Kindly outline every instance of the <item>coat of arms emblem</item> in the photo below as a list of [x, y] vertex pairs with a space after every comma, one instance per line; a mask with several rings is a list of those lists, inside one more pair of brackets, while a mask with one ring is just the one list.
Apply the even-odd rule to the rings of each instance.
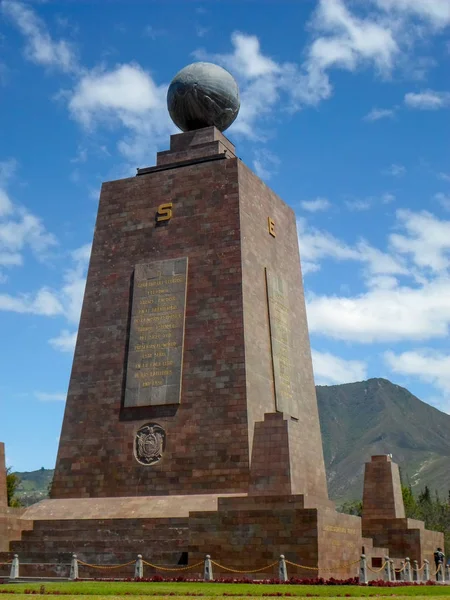
[[139, 429], [136, 435], [135, 442], [135, 455], [138, 462], [144, 465], [152, 465], [159, 461], [162, 457], [165, 447], [165, 441], [166, 435], [164, 429], [157, 424], [152, 423], [144, 426]]

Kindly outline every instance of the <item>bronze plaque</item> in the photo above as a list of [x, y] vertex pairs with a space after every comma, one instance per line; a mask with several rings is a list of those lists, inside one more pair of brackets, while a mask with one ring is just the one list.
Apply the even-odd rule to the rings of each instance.
[[182, 371], [188, 258], [181, 258], [136, 265], [134, 279], [131, 321], [124, 406], [129, 407], [180, 404]]
[[269, 313], [272, 356], [276, 403], [276, 410], [287, 414], [298, 419], [299, 414], [298, 405], [298, 375], [294, 366], [294, 358], [290, 320], [290, 310], [288, 288], [287, 283], [279, 276], [270, 274], [266, 268], [266, 277]]

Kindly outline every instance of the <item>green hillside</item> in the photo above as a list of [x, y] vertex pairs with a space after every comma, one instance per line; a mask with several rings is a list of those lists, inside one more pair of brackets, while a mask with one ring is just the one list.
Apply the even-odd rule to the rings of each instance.
[[[405, 389], [384, 379], [371, 379], [367, 381], [331, 386], [316, 386], [330, 496], [339, 503], [345, 500], [360, 499], [362, 494], [364, 464], [374, 454], [392, 454], [394, 461], [400, 465], [404, 481], [411, 484], [416, 494], [427, 484], [431, 490], [437, 490], [443, 500], [450, 491], [450, 416], [424, 403]], [[21, 480], [18, 495], [24, 504], [31, 504], [45, 498], [54, 470], [42, 469], [32, 472], [18, 473]]]
[[16, 495], [20, 500], [23, 505], [27, 506], [40, 501], [48, 496], [48, 489], [53, 476], [53, 469], [46, 469], [42, 467], [42, 468], [36, 471], [28, 472], [16, 472], [20, 479], [20, 483], [17, 489]]
[[361, 382], [331, 386], [317, 386], [317, 393], [330, 497], [337, 501], [361, 498], [362, 492], [364, 464], [373, 454], [393, 454], [393, 460], [399, 464], [404, 481], [412, 485], [413, 491], [418, 492], [426, 485], [439, 492], [442, 498], [446, 498], [450, 487], [450, 470], [447, 465], [450, 454], [450, 416], [421, 401], [407, 390], [384, 379], [371, 379]]

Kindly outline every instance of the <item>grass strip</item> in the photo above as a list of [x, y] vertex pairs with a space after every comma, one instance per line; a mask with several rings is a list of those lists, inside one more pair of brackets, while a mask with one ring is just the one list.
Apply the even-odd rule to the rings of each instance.
[[[0, 585], [0, 600], [4, 600], [8, 596], [5, 592], [13, 592], [12, 596], [17, 600], [21, 599], [23, 595], [29, 597], [30, 593], [39, 594], [43, 585], [46, 593], [59, 593], [65, 596], [91, 596], [104, 597], [111, 596], [120, 597], [131, 596], [142, 597], [147, 596], [168, 598], [168, 596], [185, 597], [202, 596], [206, 598], [225, 598], [277, 596], [302, 598], [319, 597], [335, 598], [340, 597], [364, 598], [386, 596], [428, 598], [434, 596], [450, 596], [450, 586], [435, 585], [431, 586], [385, 587], [339, 586], [268, 584], [261, 585], [255, 584], [240, 584], [193, 582], [52, 582], [50, 583], [30, 583], [6, 584]], [[26, 589], [28, 593], [24, 594]]]

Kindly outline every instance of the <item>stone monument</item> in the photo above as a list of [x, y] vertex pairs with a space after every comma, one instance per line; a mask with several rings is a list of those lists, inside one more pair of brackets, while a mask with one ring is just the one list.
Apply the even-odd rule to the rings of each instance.
[[[171, 136], [169, 151], [158, 152], [156, 166], [138, 169], [136, 177], [103, 183], [51, 497], [28, 510], [23, 515], [35, 528], [10, 545], [11, 550], [37, 558], [46, 563], [67, 560], [66, 553], [75, 551], [86, 562], [124, 563], [145, 550], [154, 565], [191, 565], [208, 554], [225, 565], [248, 571], [271, 563], [281, 555], [304, 566], [291, 574], [310, 578], [311, 573], [341, 578], [356, 575], [363, 542], [369, 556], [383, 556], [387, 548], [375, 549], [371, 540], [363, 541], [360, 518], [336, 512], [328, 497], [312, 366], [294, 212], [236, 156], [235, 147], [221, 132], [235, 120], [239, 107], [239, 90], [231, 75], [216, 65], [197, 63], [180, 71], [168, 89], [168, 110], [184, 133]], [[274, 576], [277, 569], [269, 567], [266, 576]]]

